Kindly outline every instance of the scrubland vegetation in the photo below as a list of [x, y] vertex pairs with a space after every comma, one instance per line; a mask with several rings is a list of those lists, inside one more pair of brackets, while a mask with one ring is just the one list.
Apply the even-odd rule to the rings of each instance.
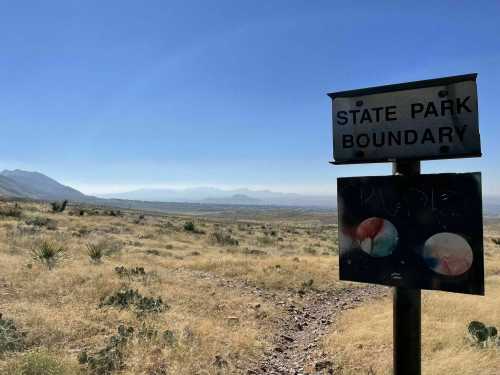
[[[290, 320], [290, 309], [301, 310], [309, 295], [341, 292], [347, 288], [364, 288], [362, 284], [354, 285], [338, 282], [337, 229], [333, 219], [322, 216], [283, 218], [270, 216], [241, 220], [194, 216], [153, 215], [131, 211], [117, 211], [93, 207], [58, 206], [29, 202], [0, 202], [0, 373], [9, 375], [56, 374], [257, 374], [264, 357], [272, 357], [284, 323]], [[423, 366], [425, 374], [498, 374], [500, 367], [498, 347], [494, 342], [478, 345], [467, 336], [467, 324], [473, 320], [500, 327], [500, 246], [494, 242], [500, 237], [500, 223], [487, 226], [486, 238], [487, 296], [481, 297], [425, 292], [423, 300]], [[315, 355], [307, 356], [304, 373], [390, 374], [392, 355], [392, 319], [390, 298], [382, 297], [356, 302], [323, 326], [324, 330], [311, 348]]]

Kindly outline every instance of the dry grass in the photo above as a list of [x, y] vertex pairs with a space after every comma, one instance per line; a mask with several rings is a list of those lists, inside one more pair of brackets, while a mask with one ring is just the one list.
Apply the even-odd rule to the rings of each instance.
[[[500, 246], [495, 246], [489, 235], [500, 233], [499, 228], [487, 227], [485, 245], [486, 277], [486, 296], [473, 296], [431, 291], [423, 291], [422, 308], [422, 370], [424, 374], [435, 375], [459, 373], [463, 375], [492, 375], [500, 373], [499, 347], [480, 348], [471, 344], [467, 337], [467, 324], [473, 320], [479, 320], [489, 325], [500, 326]], [[323, 343], [324, 350], [336, 360], [342, 374], [392, 374], [392, 298], [387, 298], [380, 301], [368, 304], [343, 314]]]
[[[118, 217], [105, 214], [104, 210], [82, 216], [71, 215], [71, 209], [55, 214], [44, 204], [20, 203], [21, 217], [0, 216], [0, 312], [25, 332], [25, 352], [0, 354], [0, 374], [23, 375], [21, 368], [37, 362], [56, 368], [60, 375], [85, 373], [85, 365], [78, 365], [78, 355], [83, 349], [91, 354], [104, 347], [120, 325], [135, 327], [136, 332], [145, 326], [162, 333], [167, 329], [173, 333], [174, 341], [169, 343], [156, 339], [131, 338], [125, 348], [123, 375], [142, 374], [242, 374], [261, 358], [264, 351], [272, 349], [279, 318], [287, 316], [282, 306], [251, 291], [259, 287], [280, 299], [284, 290], [301, 288], [304, 283], [313, 280], [313, 288], [324, 289], [339, 288], [348, 284], [338, 282], [338, 259], [335, 253], [336, 227], [332, 218], [323, 217], [305, 222], [293, 217], [280, 221], [277, 217], [240, 221], [194, 217], [196, 232], [186, 231], [183, 225], [193, 217], [164, 215], [139, 217], [139, 213], [130, 211]], [[480, 320], [500, 327], [500, 247], [490, 239], [500, 237], [499, 227], [495, 224], [486, 226], [486, 261], [487, 275], [486, 298], [424, 291], [423, 310], [423, 344], [424, 374], [498, 374], [500, 367], [498, 350], [473, 348], [465, 339], [467, 323], [471, 320]], [[359, 307], [343, 315], [324, 342], [324, 349], [341, 366], [343, 374], [363, 374], [371, 369], [377, 374], [390, 373], [392, 349], [392, 315], [390, 299]], [[135, 311], [110, 307], [98, 308], [99, 302], [121, 288], [131, 288], [148, 297], [160, 297], [169, 307], [165, 312], [138, 315]], [[32, 259], [31, 250], [42, 238], [64, 245], [64, 256], [50, 269]], [[120, 277], [114, 270], [116, 266], [143, 267], [149, 277]], [[103, 254], [101, 262], [91, 262], [87, 244], [99, 244]], [[238, 245], [214, 241], [211, 233], [224, 232], [238, 241]], [[30, 224], [30, 217], [51, 218], [51, 227]]]
[[[0, 373], [17, 374], [23, 362], [54, 360], [60, 374], [73, 374], [86, 368], [78, 364], [78, 355], [83, 349], [92, 354], [104, 347], [119, 325], [133, 326], [137, 331], [143, 324], [160, 332], [169, 330], [175, 334], [175, 344], [167, 344], [154, 340], [131, 339], [125, 349], [123, 374], [161, 374], [162, 369], [173, 374], [215, 374], [221, 371], [215, 357], [223, 358], [224, 373], [243, 373], [267, 350], [271, 348], [277, 318], [285, 313], [280, 307], [251, 293], [221, 285], [220, 278], [247, 283], [270, 289], [299, 288], [307, 280], [313, 278], [316, 288], [336, 287], [337, 259], [329, 254], [327, 238], [336, 232], [332, 226], [268, 224], [253, 222], [248, 224], [219, 222], [197, 219], [195, 224], [202, 234], [183, 230], [186, 218], [171, 216], [147, 216], [141, 219], [137, 213], [129, 212], [119, 218], [102, 214], [77, 216], [68, 210], [63, 213], [51, 213], [49, 206], [22, 203], [23, 217], [0, 217], [0, 311], [25, 333], [26, 352], [0, 354]], [[170, 307], [165, 312], [138, 317], [133, 311], [98, 307], [100, 300], [123, 287], [137, 289], [143, 296], [160, 297]], [[32, 259], [31, 250], [42, 238], [62, 244], [65, 250], [64, 255], [50, 270]], [[151, 278], [120, 278], [114, 270], [116, 266], [141, 267], [156, 276]], [[240, 242], [238, 246], [222, 246], [210, 240], [210, 233], [224, 229]], [[100, 263], [92, 262], [88, 253], [88, 243], [98, 243], [104, 254]], [[26, 217], [48, 217], [56, 226], [51, 228], [26, 224]], [[307, 254], [301, 249], [314, 244], [318, 249], [318, 255]], [[273, 236], [272, 244], [259, 244], [256, 237]], [[318, 230], [322, 232], [325, 240], [317, 241]], [[198, 276], [201, 270], [211, 278]]]

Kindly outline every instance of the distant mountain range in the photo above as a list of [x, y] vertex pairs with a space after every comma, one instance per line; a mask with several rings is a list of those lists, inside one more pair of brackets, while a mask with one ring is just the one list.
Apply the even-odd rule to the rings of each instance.
[[141, 189], [128, 192], [103, 195], [100, 197], [107, 198], [146, 201], [171, 202], [180, 202], [222, 204], [249, 205], [274, 205], [278, 206], [327, 207], [331, 208], [336, 206], [336, 198], [334, 195], [328, 196], [300, 195], [302, 194], [274, 192], [267, 190], [258, 190], [242, 189], [226, 190], [209, 187], [199, 187], [188, 189]]
[[[242, 189], [226, 190], [208, 187], [203, 187], [188, 189], [143, 189], [97, 197], [86, 195], [75, 189], [64, 185], [49, 177], [38, 172], [31, 172], [17, 169], [0, 171], [0, 197], [13, 197], [49, 201], [62, 200], [66, 199], [74, 202], [87, 203], [124, 208], [132, 208], [142, 210], [169, 212], [215, 212], [224, 211], [231, 207], [251, 207], [256, 208], [273, 206], [318, 209], [325, 209], [330, 210], [336, 208], [336, 196], [313, 196], [290, 193], [273, 192], [268, 190], [258, 190]], [[483, 213], [487, 216], [500, 217], [500, 196], [484, 196], [483, 201]]]
[[66, 186], [47, 176], [38, 172], [33, 172], [16, 169], [0, 171], [0, 196], [25, 198], [52, 201], [66, 199], [70, 201], [108, 205], [115, 205], [119, 207], [128, 207], [152, 209], [155, 205], [159, 207], [167, 207], [164, 202], [213, 205], [261, 206], [284, 206], [333, 208], [337, 205], [335, 196], [312, 196], [289, 193], [274, 192], [266, 190], [257, 191], [245, 189], [226, 190], [208, 187], [203, 187], [188, 189], [142, 189], [129, 192], [112, 194], [95, 197], [86, 195], [73, 188]]

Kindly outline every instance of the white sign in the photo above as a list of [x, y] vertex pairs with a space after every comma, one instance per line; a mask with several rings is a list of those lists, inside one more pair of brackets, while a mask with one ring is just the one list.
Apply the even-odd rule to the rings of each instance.
[[335, 164], [392, 161], [406, 159], [441, 159], [463, 157], [481, 156], [480, 140], [478, 124], [478, 112], [476, 74], [458, 76], [357, 90], [331, 93], [333, 109], [333, 135]]

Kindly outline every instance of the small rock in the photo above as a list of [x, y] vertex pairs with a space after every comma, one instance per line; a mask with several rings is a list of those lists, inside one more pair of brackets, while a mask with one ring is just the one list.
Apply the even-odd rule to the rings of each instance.
[[239, 322], [239, 318], [236, 316], [230, 316], [226, 317], [226, 320], [230, 323], [237, 323]]
[[315, 366], [315, 370], [318, 371], [324, 370], [333, 366], [333, 364], [331, 361], [327, 360], [322, 360], [324, 361], [320, 361], [316, 362]]

